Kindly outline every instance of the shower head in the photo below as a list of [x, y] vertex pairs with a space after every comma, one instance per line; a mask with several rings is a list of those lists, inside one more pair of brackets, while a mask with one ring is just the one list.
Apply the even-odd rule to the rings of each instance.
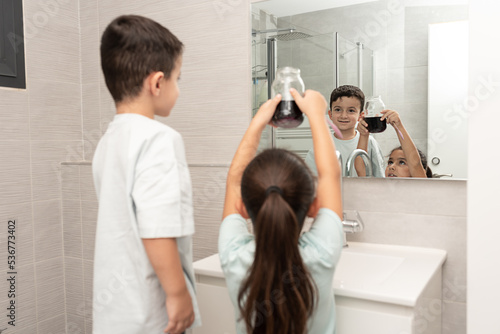
[[281, 41], [289, 41], [306, 38], [311, 37], [313, 37], [311, 35], [304, 33], [300, 32], [296, 32], [292, 30], [290, 30], [290, 32], [282, 34], [278, 34], [276, 35], [270, 36], [270, 38], [274, 38]]

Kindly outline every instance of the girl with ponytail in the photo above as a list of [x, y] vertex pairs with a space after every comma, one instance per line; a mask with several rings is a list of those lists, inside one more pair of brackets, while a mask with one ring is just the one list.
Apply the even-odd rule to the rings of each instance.
[[[318, 171], [317, 189], [315, 189], [315, 179], [301, 158], [287, 150], [279, 149], [268, 149], [256, 156], [262, 131], [270, 121], [277, 106], [281, 99], [279, 95], [263, 104], [251, 122], [237, 150], [228, 173], [222, 225], [219, 236], [219, 254], [230, 296], [236, 311], [237, 334], [325, 334], [335, 333], [335, 308], [333, 290], [333, 274], [341, 252], [343, 239], [341, 222], [342, 208], [340, 182], [341, 172], [336, 156], [334, 144], [325, 121], [326, 101], [320, 93], [309, 90], [302, 96], [292, 89], [291, 93], [301, 111], [308, 117], [312, 133], [316, 163]], [[301, 234], [305, 216], [316, 217], [311, 229]], [[245, 219], [251, 219], [254, 233], [249, 233]]]

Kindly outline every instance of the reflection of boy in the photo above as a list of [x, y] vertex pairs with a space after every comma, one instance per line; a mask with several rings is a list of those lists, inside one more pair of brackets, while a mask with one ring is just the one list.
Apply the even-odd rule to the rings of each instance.
[[138, 16], [121, 16], [109, 24], [103, 34], [101, 42], [101, 63], [106, 83], [116, 105], [116, 114], [97, 146], [93, 160], [93, 176], [99, 204], [95, 249], [94, 267], [93, 334], [124, 333], [132, 334], [153, 333], [182, 333], [187, 327], [201, 324], [194, 290], [194, 274], [192, 264], [192, 236], [194, 228], [190, 174], [187, 166], [182, 138], [178, 132], [154, 119], [155, 115], [165, 117], [169, 115], [179, 95], [178, 81], [181, 69], [183, 44], [163, 26], [149, 19]]
[[[330, 105], [331, 109], [328, 112], [329, 116], [332, 121], [339, 129], [344, 139], [337, 138], [337, 134], [334, 134], [334, 140], [336, 148], [341, 154], [343, 162], [342, 172], [345, 177], [345, 168], [348, 158], [353, 151], [357, 148], [360, 135], [356, 130], [356, 125], [361, 116], [365, 98], [364, 93], [357, 87], [350, 85], [343, 85], [333, 90], [330, 99]], [[383, 156], [380, 147], [373, 137], [369, 135], [368, 148], [368, 153], [371, 163], [374, 177], [384, 177]], [[307, 154], [305, 162], [317, 176], [317, 171], [314, 159], [314, 152], [312, 147]], [[353, 175], [357, 176], [356, 172], [353, 167]]]

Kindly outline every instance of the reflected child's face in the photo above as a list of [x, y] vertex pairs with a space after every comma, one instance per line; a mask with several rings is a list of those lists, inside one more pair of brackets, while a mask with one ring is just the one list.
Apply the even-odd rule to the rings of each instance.
[[388, 162], [385, 172], [385, 177], [411, 177], [408, 165], [404, 154], [402, 150], [398, 149], [393, 151], [390, 156]]
[[361, 103], [357, 98], [353, 97], [346, 97], [344, 96], [332, 102], [331, 109], [329, 112], [329, 116], [332, 121], [341, 131], [345, 131], [354, 130], [360, 115], [361, 109]]

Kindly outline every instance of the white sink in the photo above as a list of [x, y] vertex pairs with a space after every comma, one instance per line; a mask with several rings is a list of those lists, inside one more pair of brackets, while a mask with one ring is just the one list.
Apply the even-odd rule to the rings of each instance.
[[[439, 333], [441, 325], [441, 317], [434, 317], [432, 323], [426, 320], [426, 328], [424, 332], [417, 326], [423, 315], [418, 313], [427, 310], [430, 304], [441, 300], [441, 270], [446, 257], [446, 252], [442, 250], [412, 247], [351, 242], [343, 251], [335, 272], [333, 286], [336, 300], [337, 316], [337, 333], [343, 334], [374, 333], [394, 334], [405, 333]], [[234, 313], [227, 291], [218, 253], [194, 263], [200, 309], [204, 326], [192, 333], [234, 333]], [[218, 303], [217, 313], [213, 313], [215, 299]]]
[[[344, 251], [335, 272], [335, 283], [340, 288], [351, 285], [366, 285], [366, 286], [383, 283], [400, 265], [404, 261], [404, 257], [365, 254], [349, 251]], [[369, 272], [369, 276], [365, 274]]]
[[350, 242], [348, 248], [343, 249], [342, 254], [334, 275], [334, 290], [336, 295], [409, 306], [415, 306], [419, 297], [436, 272], [440, 269], [446, 258], [446, 252], [442, 250], [402, 246]]

